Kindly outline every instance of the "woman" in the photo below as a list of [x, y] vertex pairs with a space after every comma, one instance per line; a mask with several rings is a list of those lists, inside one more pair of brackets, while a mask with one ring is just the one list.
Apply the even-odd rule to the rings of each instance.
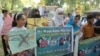
[[73, 48], [74, 52], [74, 55], [78, 56], [77, 55], [76, 53], [78, 52], [78, 47], [77, 49], [78, 45], [77, 44], [79, 40], [82, 35], [82, 33], [79, 26], [78, 27], [79, 18], [80, 20], [80, 15], [76, 15], [75, 17], [71, 16], [69, 21], [67, 22], [66, 26], [68, 27], [72, 26], [73, 27], [73, 31], [74, 35], [73, 33], [74, 37], [74, 46], [76, 47]]
[[34, 9], [30, 12], [29, 17], [32, 18], [41, 18], [40, 13], [38, 9]]
[[51, 25], [56, 26], [58, 27], [59, 26], [64, 26], [64, 12], [62, 8], [57, 8], [55, 14], [53, 18], [53, 24]]
[[76, 15], [75, 17], [71, 16], [69, 21], [67, 22], [66, 26], [69, 27], [67, 26], [72, 26], [73, 28], [74, 35], [75, 34], [79, 33], [78, 32], [79, 29], [80, 31], [80, 26], [79, 28], [78, 23], [80, 19], [80, 15]]

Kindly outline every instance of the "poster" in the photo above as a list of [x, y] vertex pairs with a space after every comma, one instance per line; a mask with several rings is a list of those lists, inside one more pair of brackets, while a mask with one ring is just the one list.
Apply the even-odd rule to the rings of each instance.
[[36, 52], [36, 56], [62, 56], [73, 52], [73, 42], [72, 31], [72, 27], [38, 27], [40, 28], [36, 28], [36, 37], [37, 45]]
[[25, 30], [27, 31], [24, 30], [22, 31], [15, 31], [9, 32], [9, 39], [8, 44], [9, 42], [10, 49], [13, 55], [14, 54], [21, 52], [25, 50], [32, 49], [37, 46], [36, 42], [36, 38], [34, 36], [34, 30]]
[[48, 19], [46, 18], [28, 18], [27, 21], [27, 27], [29, 28], [33, 28], [37, 26], [37, 27], [48, 26]]
[[79, 43], [79, 50], [78, 48], [79, 52], [78, 50], [78, 56], [100, 56], [100, 35], [99, 37], [95, 37], [90, 39], [84, 40]]

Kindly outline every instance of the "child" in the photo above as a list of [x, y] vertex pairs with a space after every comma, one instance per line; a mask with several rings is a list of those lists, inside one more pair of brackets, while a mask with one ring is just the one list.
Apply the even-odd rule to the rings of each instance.
[[88, 15], [87, 18], [87, 22], [82, 28], [83, 35], [81, 39], [86, 39], [94, 37], [94, 28], [93, 24], [94, 20], [95, 17], [92, 15]]
[[[12, 26], [13, 28], [9, 31], [16, 31], [23, 30], [27, 30], [25, 27], [26, 19], [25, 15], [20, 13], [21, 14], [16, 13], [18, 14], [15, 14], [14, 19]], [[27, 50], [13, 55], [11, 56], [29, 56], [29, 51]]]

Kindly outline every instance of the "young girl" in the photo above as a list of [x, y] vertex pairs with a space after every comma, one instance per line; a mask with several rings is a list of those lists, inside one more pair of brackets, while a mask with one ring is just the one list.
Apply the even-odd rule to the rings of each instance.
[[[9, 31], [16, 31], [23, 30], [27, 30], [25, 27], [26, 22], [26, 18], [24, 14], [20, 13], [16, 13], [18, 14], [15, 14], [14, 19], [12, 26], [13, 28]], [[29, 56], [29, 51], [27, 50], [13, 55], [11, 56]]]

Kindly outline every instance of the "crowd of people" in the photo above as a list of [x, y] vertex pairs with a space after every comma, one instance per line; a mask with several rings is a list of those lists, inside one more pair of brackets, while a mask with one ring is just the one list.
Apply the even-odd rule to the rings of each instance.
[[[78, 34], [82, 33], [82, 37], [81, 35], [80, 40], [82, 40], [95, 37], [98, 36], [100, 36], [100, 15], [96, 15], [90, 14], [92, 15], [87, 15], [86, 20], [87, 18], [87, 23], [83, 25], [79, 25], [81, 24], [80, 20], [81, 16], [79, 15], [75, 15], [75, 16], [70, 13], [67, 14], [67, 16], [65, 16], [64, 11], [62, 8], [58, 8], [55, 10], [54, 17], [53, 16], [51, 20], [50, 18], [50, 22], [48, 24], [49, 27], [53, 26], [58, 27], [73, 27], [74, 39], [75, 39]], [[30, 12], [32, 13], [29, 13], [29, 16], [28, 16], [23, 13], [15, 13], [14, 16], [6, 10], [2, 10], [2, 14], [0, 18], [0, 34], [2, 38], [2, 42], [4, 51], [4, 55], [6, 56], [10, 53], [8, 51], [9, 47], [8, 42], [9, 38], [7, 34], [9, 33], [7, 32], [22, 30], [27, 30], [27, 19], [28, 17], [35, 18], [39, 18], [43, 17], [39, 14], [39, 10], [38, 9], [34, 9]], [[27, 56], [28, 51], [27, 53], [27, 51], [25, 51], [21, 52], [10, 56]]]

